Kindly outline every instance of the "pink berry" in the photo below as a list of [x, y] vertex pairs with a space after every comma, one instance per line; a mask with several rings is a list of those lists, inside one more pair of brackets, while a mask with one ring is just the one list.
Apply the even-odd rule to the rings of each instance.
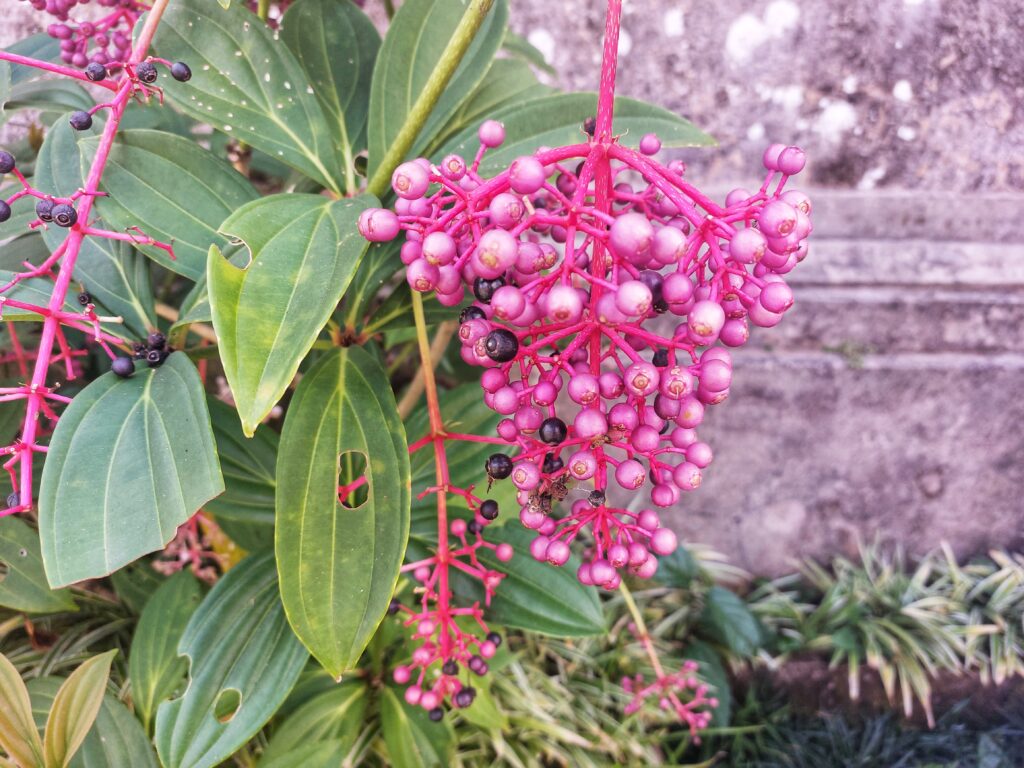
[[546, 551], [546, 556], [547, 562], [553, 565], [558, 566], [564, 565], [568, 561], [570, 554], [570, 549], [568, 544], [561, 540], [553, 540], [548, 545]]
[[546, 558], [547, 548], [550, 542], [549, 538], [544, 535], [539, 535], [532, 540], [530, 544], [530, 552], [532, 557], [539, 562], [543, 562]]
[[493, 148], [501, 145], [505, 139], [505, 130], [503, 124], [494, 120], [488, 120], [480, 125], [478, 132], [478, 137], [481, 144], [486, 147]]
[[444, 231], [436, 231], [427, 235], [422, 242], [421, 251], [423, 258], [431, 264], [440, 265], [447, 265], [453, 262], [457, 254], [456, 242]]
[[555, 322], [564, 323], [575, 323], [581, 318], [583, 310], [583, 302], [577, 290], [570, 286], [558, 284], [552, 287], [547, 295], [547, 313]]
[[574, 453], [569, 459], [567, 463], [568, 470], [570, 475], [578, 480], [588, 480], [596, 474], [598, 467], [598, 463], [595, 455], [590, 450], [582, 450]]
[[656, 134], [648, 133], [642, 137], [639, 146], [640, 152], [645, 155], [656, 155], [661, 148], [661, 143]]
[[615, 479], [618, 484], [625, 489], [630, 490], [634, 490], [642, 486], [645, 480], [646, 474], [645, 470], [642, 464], [634, 459], [627, 459], [619, 464], [615, 471]]
[[796, 211], [786, 203], [780, 200], [771, 200], [761, 209], [758, 219], [761, 230], [767, 238], [783, 238], [790, 234], [796, 225]]
[[786, 145], [776, 143], [768, 146], [764, 152], [763, 157], [763, 162], [764, 166], [767, 170], [774, 171], [778, 170], [778, 164], [781, 153], [787, 148]]
[[495, 553], [498, 560], [502, 562], [507, 562], [511, 560], [514, 554], [513, 547], [507, 543], [502, 543], [497, 546]]
[[652, 255], [659, 264], [665, 266], [679, 262], [686, 256], [686, 237], [679, 229], [672, 227], [663, 227], [658, 229], [653, 238], [651, 250]]
[[769, 311], [775, 313], [783, 313], [791, 307], [794, 301], [792, 291], [786, 283], [782, 282], [772, 282], [765, 286], [760, 295], [758, 300], [763, 307]]
[[650, 310], [653, 299], [651, 289], [640, 280], [628, 280], [621, 283], [615, 295], [615, 302], [618, 309], [625, 315], [635, 317], [644, 315]]
[[417, 686], [411, 686], [405, 690], [404, 698], [410, 706], [416, 706], [420, 703], [422, 695], [422, 690]]
[[614, 254], [635, 264], [645, 261], [649, 253], [654, 234], [653, 229], [648, 219], [640, 213], [627, 213], [617, 218], [609, 230], [609, 244]]
[[803, 170], [806, 160], [806, 156], [803, 150], [798, 147], [790, 146], [780, 152], [777, 161], [778, 170], [787, 175], [794, 175], [799, 173]]
[[512, 229], [525, 215], [525, 207], [520, 197], [507, 193], [500, 193], [492, 199], [488, 209], [492, 222], [497, 226], [503, 229]]
[[608, 430], [608, 423], [604, 414], [595, 408], [585, 408], [578, 413], [573, 423], [574, 433], [579, 437], [586, 439], [592, 439], [606, 434]]
[[767, 245], [764, 237], [759, 230], [751, 228], [739, 229], [730, 242], [730, 255], [738, 261], [744, 264], [758, 263], [764, 255]]
[[425, 194], [429, 184], [429, 171], [420, 164], [414, 161], [400, 164], [395, 170], [392, 176], [392, 188], [399, 197], [410, 200], [421, 198]]
[[725, 321], [725, 314], [720, 304], [707, 300], [696, 302], [687, 317], [687, 322], [691, 335], [697, 340], [702, 342], [716, 339]]
[[645, 530], [650, 531], [657, 529], [660, 525], [660, 519], [658, 515], [655, 511], [648, 509], [644, 509], [639, 514], [637, 518], [637, 524]]
[[652, 534], [650, 538], [650, 547], [653, 552], [660, 556], [666, 556], [672, 554], [677, 549], [678, 543], [677, 536], [671, 529], [665, 528], [658, 528]]
[[700, 468], [689, 462], [684, 462], [676, 467], [673, 473], [673, 481], [676, 486], [682, 490], [687, 491], [697, 490], [701, 483], [702, 477]]
[[405, 666], [397, 666], [393, 672], [393, 678], [396, 683], [400, 684], [404, 684], [409, 681], [411, 674], [410, 669]]
[[395, 213], [387, 209], [375, 208], [369, 208], [362, 212], [358, 220], [358, 230], [363, 237], [372, 242], [383, 242], [393, 240], [398, 234], [400, 227], [399, 219]]
[[509, 179], [510, 187], [519, 194], [534, 194], [542, 187], [547, 177], [544, 167], [534, 156], [523, 156], [513, 161], [509, 169]]
[[478, 242], [471, 259], [474, 268], [481, 277], [491, 279], [501, 276], [512, 266], [516, 258], [517, 248], [516, 242], [512, 235], [502, 229], [491, 229], [482, 235]]

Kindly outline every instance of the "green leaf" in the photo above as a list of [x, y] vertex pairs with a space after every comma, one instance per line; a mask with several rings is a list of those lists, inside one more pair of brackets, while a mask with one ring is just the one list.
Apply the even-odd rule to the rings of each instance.
[[377, 297], [385, 283], [403, 266], [400, 257], [399, 244], [397, 240], [384, 243], [374, 243], [369, 247], [360, 263], [344, 297], [343, 309], [339, 322], [346, 330], [354, 332], [363, 329], [366, 320], [366, 327], [373, 327], [378, 323], [377, 313], [373, 309], [378, 301]]
[[3, 105], [4, 118], [8, 117], [17, 111], [30, 109], [50, 113], [61, 113], [92, 108], [96, 103], [83, 88], [73, 81], [47, 79], [43, 80], [33, 79], [13, 86]]
[[201, 593], [198, 581], [189, 571], [182, 571], [165, 581], [146, 603], [132, 640], [129, 661], [129, 674], [132, 684], [132, 697], [138, 716], [147, 732], [158, 704], [172, 695], [184, 679], [187, 669], [187, 661], [177, 655], [177, 646], [187, 622], [199, 604]]
[[147, 602], [167, 578], [156, 571], [148, 561], [140, 560], [114, 572], [110, 577], [113, 586], [118, 597], [130, 611], [140, 616]]
[[[370, 98], [368, 175], [372, 177], [403, 125], [445, 50], [466, 9], [465, 3], [448, 0], [407, 0], [396, 13], [390, 24], [374, 69]], [[496, 0], [494, 5], [423, 127], [410, 152], [410, 157], [419, 154], [442, 129], [483, 78], [504, 36], [508, 18], [507, 0]]]
[[506, 34], [502, 44], [502, 50], [509, 55], [520, 59], [553, 76], [557, 75], [557, 71], [547, 62], [540, 50], [534, 46], [521, 36], [509, 30]]
[[189, 686], [181, 697], [158, 706], [155, 743], [164, 768], [212, 768], [225, 760], [252, 737], [276, 711], [291, 690], [308, 659], [307, 652], [289, 628], [280, 601], [273, 556], [270, 552], [247, 557], [220, 579], [190, 619], [177, 651], [190, 658]]
[[[166, 268], [194, 280], [205, 274], [207, 254], [211, 245], [226, 247], [228, 240], [217, 233], [218, 227], [235, 209], [259, 197], [252, 185], [228, 163], [204, 149], [193, 140], [162, 131], [134, 130], [120, 132], [112, 148], [100, 187], [109, 196], [97, 198], [96, 210], [106, 228], [118, 231], [137, 225], [148, 237], [173, 245], [175, 258], [171, 259], [166, 251], [155, 246], [139, 245], [139, 250]], [[79, 142], [83, 173], [87, 172], [98, 150], [99, 137], [91, 136]]]
[[53, 701], [46, 724], [43, 742], [46, 768], [64, 768], [81, 745], [96, 719], [102, 703], [112, 661], [117, 653], [116, 649], [91, 658], [78, 667], [59, 688]]
[[366, 131], [371, 80], [375, 61], [381, 43], [379, 34], [371, 21], [355, 4], [346, 0], [300, 0], [289, 7], [281, 23], [281, 37], [301, 65], [327, 118], [339, 152], [344, 160], [346, 188], [350, 194], [358, 190], [354, 162], [356, 154], [366, 148]]
[[724, 646], [734, 653], [746, 657], [752, 656], [760, 645], [761, 637], [760, 625], [743, 600], [730, 590], [717, 585], [710, 588], [705, 599], [705, 606], [698, 623], [698, 630], [701, 635]]
[[713, 647], [698, 639], [688, 644], [683, 657], [695, 661], [699, 664], [697, 674], [700, 679], [706, 682], [711, 686], [714, 697], [718, 699], [718, 706], [712, 710], [711, 726], [718, 728], [727, 727], [731, 721], [732, 699], [731, 684], [724, 665], [720, 656]]
[[[560, 569], [538, 562], [529, 555], [529, 545], [533, 535], [517, 525], [488, 527], [484, 537], [496, 544], [507, 542], [513, 546], [516, 554], [509, 563], [500, 563], [491, 550], [478, 550], [478, 557], [488, 569], [505, 573], [488, 610], [488, 620], [508, 626], [558, 637], [573, 637], [594, 635], [605, 632], [605, 621], [596, 588], [581, 585], [575, 576], [580, 561], [574, 556]], [[452, 578], [453, 592], [466, 599], [482, 601], [483, 591], [478, 581], [456, 571]], [[410, 558], [428, 555], [426, 548], [414, 550], [410, 542]]]
[[[69, 768], [159, 768], [154, 750], [140, 724], [122, 703], [108, 693], [103, 698], [95, 722], [69, 763]], [[28, 685], [34, 714], [38, 727], [42, 727], [62, 682], [59, 678], [45, 677], [31, 680]]]
[[[255, 549], [254, 544], [272, 545], [276, 486], [276, 467], [279, 437], [277, 433], [266, 427], [257, 429], [254, 438], [246, 439], [242, 433], [235, 408], [211, 397], [208, 401], [213, 429], [226, 488], [225, 492], [205, 505], [205, 509], [215, 515], [217, 520], [233, 539], [247, 549]], [[264, 529], [257, 540], [240, 541], [234, 537], [232, 523], [243, 524], [248, 534], [254, 526]]]
[[165, 74], [167, 96], [187, 114], [262, 151], [338, 193], [343, 190], [343, 160], [333, 139], [333, 130], [301, 66], [286, 46], [277, 41], [279, 33], [270, 29], [242, 5], [223, 10], [214, 0], [184, 0], [170, 4], [153, 39], [154, 52], [165, 59], [188, 61], [194, 74], [188, 83], [176, 83]]
[[437, 723], [430, 721], [427, 712], [421, 707], [411, 707], [405, 702], [403, 697], [390, 686], [385, 686], [381, 691], [381, 728], [391, 764], [395, 768], [429, 768], [433, 766], [448, 766], [455, 744], [455, 734], [448, 719]]
[[79, 393], [64, 412], [53, 435], [44, 469], [39, 500], [39, 521], [44, 565], [50, 585], [63, 586], [83, 579], [103, 576], [147, 553], [164, 547], [182, 525], [206, 502], [224, 490], [201, 379], [186, 355], [173, 352], [160, 368], [138, 368], [132, 378], [122, 379], [111, 373], [104, 374]]
[[172, 334], [179, 328], [195, 323], [204, 322], [208, 323], [212, 322], [212, 315], [209, 303], [208, 287], [205, 272], [199, 276], [196, 283], [182, 301], [179, 311], [179, 318], [171, 327]]
[[[43, 61], [56, 62], [60, 61], [60, 41], [43, 32], [41, 32], [21, 39], [3, 50], [7, 52]], [[11, 64], [11, 71], [12, 86], [22, 82], [42, 76], [42, 71], [30, 66], [19, 64]]]
[[[43, 307], [48, 306], [53, 288], [53, 282], [45, 277], [38, 277], [19, 281], [14, 287], [4, 293], [5, 297], [10, 300], [16, 300]], [[41, 322], [42, 317], [31, 310], [4, 305], [2, 312], [2, 318], [6, 321], [26, 321]], [[69, 291], [69, 297], [66, 298], [62, 308], [67, 311], [78, 312], [82, 307], [72, 303], [73, 293]], [[0, 285], [6, 285], [17, 273], [0, 269]], [[119, 327], [111, 328], [103, 327], [107, 330], [123, 333], [124, 329]]]
[[[83, 240], [75, 265], [73, 274], [100, 305], [113, 314], [123, 317], [125, 328], [141, 338], [157, 325], [147, 261], [122, 242], [90, 237]], [[72, 130], [64, 115], [48, 131], [37, 160], [34, 182], [38, 187], [58, 196], [68, 197], [84, 185], [77, 131]], [[51, 251], [59, 246], [67, 234], [66, 230], [51, 226], [42, 235]], [[114, 332], [124, 336], [126, 331], [121, 329]]]
[[[520, 155], [533, 154], [541, 145], [554, 147], [581, 143], [585, 138], [582, 129], [582, 122], [596, 113], [597, 95], [590, 93], [568, 93], [551, 95], [523, 104], [513, 104], [489, 116], [505, 125], [506, 139], [502, 145], [487, 152], [481, 164], [481, 173], [486, 175], [500, 171]], [[620, 135], [621, 144], [636, 146], [645, 133], [656, 132], [665, 147], [692, 147], [713, 145], [714, 140], [681, 117], [652, 104], [621, 97], [616, 99], [613, 132]], [[454, 152], [472, 159], [478, 148], [477, 129], [476, 125], [467, 127], [434, 154], [439, 156]]]
[[43, 747], [33, 720], [29, 694], [16, 668], [4, 655], [0, 653], [0, 747], [22, 768], [43, 768]]
[[290, 385], [302, 361], [344, 293], [368, 244], [355, 226], [360, 213], [377, 202], [370, 195], [335, 202], [318, 195], [285, 194], [266, 197], [242, 207], [224, 222], [220, 231], [238, 238], [248, 246], [252, 261], [242, 270], [223, 258], [216, 246], [210, 248], [207, 276], [214, 326], [220, 341], [220, 354], [246, 436], [251, 436]]
[[700, 575], [701, 571], [698, 561], [684, 545], [680, 545], [671, 555], [658, 558], [658, 568], [655, 578], [668, 586], [685, 589]]
[[487, 730], [503, 730], [509, 728], [509, 722], [507, 717], [498, 707], [488, 685], [482, 684], [476, 687], [476, 695], [471, 705], [467, 708], [459, 710], [460, 716], [464, 718], [469, 722], [479, 728]]
[[0, 564], [3, 570], [3, 576], [0, 580], [0, 606], [25, 613], [52, 613], [78, 610], [68, 590], [51, 590], [46, 580], [41, 553], [38, 533], [17, 517], [9, 516], [0, 520]]
[[[278, 487], [275, 538], [283, 601], [293, 628], [320, 663], [336, 678], [354, 665], [385, 614], [395, 587], [408, 539], [411, 492], [409, 459], [405, 433], [385, 371], [359, 346], [330, 351], [305, 374], [291, 402], [282, 435], [277, 468]], [[368, 498], [354, 510], [338, 502], [339, 456], [350, 452], [363, 455], [366, 463]]]
[[337, 685], [307, 701], [274, 730], [273, 736], [261, 759], [260, 767], [264, 768], [276, 761], [284, 768], [290, 765], [307, 765], [296, 760], [289, 764], [285, 759], [298, 752], [305, 746], [330, 742], [332, 746], [330, 751], [334, 758], [333, 766], [340, 765], [344, 757], [353, 746], [360, 732], [366, 726], [366, 713], [368, 705], [368, 690], [364, 682], [354, 681]]
[[258, 764], [258, 768], [294, 768], [298, 766], [305, 768], [336, 768], [344, 764], [343, 760], [347, 753], [343, 743], [340, 739], [328, 739], [322, 741], [302, 744], [284, 754], [277, 754], [270, 759], [265, 752]]

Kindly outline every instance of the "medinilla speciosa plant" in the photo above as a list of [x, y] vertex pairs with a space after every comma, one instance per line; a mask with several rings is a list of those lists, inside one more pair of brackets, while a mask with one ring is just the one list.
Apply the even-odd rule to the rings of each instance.
[[[507, 627], [569, 637], [605, 632], [599, 596], [614, 590], [627, 607], [645, 662], [623, 667], [622, 714], [679, 719], [694, 738], [712, 721], [718, 703], [696, 660], [660, 660], [627, 584], [652, 577], [678, 541], [660, 515], [698, 487], [713, 451], [698, 435], [706, 407], [726, 400], [732, 378], [730, 348], [745, 344], [751, 326], [775, 326], [794, 301], [783, 277], [807, 255], [811, 202], [788, 185], [805, 163], [799, 148], [772, 144], [764, 154], [764, 183], [716, 202], [690, 184], [683, 161], [658, 162], [661, 149], [712, 143], [690, 123], [658, 107], [614, 95], [621, 2], [609, 0], [599, 94], [558, 92], [536, 79], [543, 57], [507, 29], [507, 0], [411, 0], [382, 6], [386, 35], [350, 0], [100, 2], [91, 12], [72, 1], [31, 2], [49, 17], [47, 30], [0, 52], [0, 95], [7, 115], [29, 109], [39, 122], [0, 152], [0, 313], [4, 322], [0, 416], [9, 486], [0, 542], [27, 560], [0, 592], [0, 606], [29, 613], [74, 608], [75, 595], [116, 596], [143, 614], [127, 667], [105, 655], [99, 667], [132, 682], [121, 697], [137, 719], [99, 710], [100, 690], [76, 733], [110, 716], [141, 752], [132, 765], [217, 766], [239, 750], [263, 752], [269, 767], [315, 741], [299, 714], [320, 696], [346, 697], [331, 738], [315, 747], [327, 765], [381, 750], [345, 730], [377, 722], [389, 765], [429, 764], [422, 745], [441, 743], [459, 718], [489, 718], [488, 675], [508, 663]], [[40, 737], [24, 732], [0, 745], [20, 766], [65, 764], [34, 749]], [[68, 758], [83, 742], [77, 736], [61, 744]]]

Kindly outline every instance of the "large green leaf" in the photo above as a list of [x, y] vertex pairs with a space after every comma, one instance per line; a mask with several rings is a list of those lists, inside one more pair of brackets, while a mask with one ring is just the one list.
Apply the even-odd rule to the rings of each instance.
[[[141, 726], [124, 705], [108, 693], [104, 695], [95, 722], [69, 763], [70, 768], [159, 768], [154, 750]], [[54, 677], [32, 679], [28, 684], [34, 716], [38, 725], [42, 729], [62, 681]]]
[[244, 430], [249, 437], [285, 392], [301, 363], [345, 291], [368, 244], [355, 226], [360, 213], [377, 202], [370, 195], [335, 202], [318, 195], [284, 194], [263, 198], [240, 208], [222, 224], [221, 231], [246, 243], [252, 258], [244, 270], [225, 259], [215, 245], [210, 248], [207, 276], [214, 326], [220, 341], [220, 354]]
[[[141, 244], [138, 249], [165, 267], [196, 281], [204, 273], [210, 245], [227, 246], [227, 239], [217, 233], [218, 227], [235, 209], [259, 197], [250, 183], [229, 164], [189, 139], [162, 131], [132, 130], [119, 133], [111, 151], [100, 187], [109, 196], [97, 198], [96, 209], [107, 229], [123, 230], [136, 225], [147, 236], [173, 245], [175, 258], [171, 259], [165, 250]], [[96, 155], [100, 138], [93, 136], [78, 142], [84, 174]]]
[[[56, 62], [60, 61], [60, 41], [46, 33], [41, 32], [21, 39], [4, 49], [7, 52], [43, 61]], [[42, 76], [43, 72], [37, 68], [19, 64], [11, 64], [11, 81], [13, 85]]]
[[[502, 145], [487, 152], [481, 164], [481, 172], [485, 174], [495, 173], [506, 167], [518, 156], [535, 153], [539, 146], [555, 147], [580, 143], [587, 139], [582, 129], [582, 122], [596, 113], [597, 94], [587, 93], [567, 93], [547, 96], [530, 102], [513, 104], [488, 116], [504, 124], [506, 137]], [[635, 147], [645, 133], [656, 132], [665, 147], [691, 147], [712, 145], [715, 141], [686, 120], [664, 109], [645, 102], [619, 97], [615, 102], [614, 133], [621, 135], [620, 142]], [[469, 158], [473, 158], [478, 148], [477, 125], [469, 125], [434, 154], [439, 156], [454, 152]]]
[[[340, 684], [313, 697], [298, 708], [274, 730], [273, 736], [261, 759], [260, 768], [277, 763], [280, 767], [289, 765], [286, 759], [308, 745], [330, 743], [333, 762], [324, 765], [339, 766], [366, 724], [365, 716], [368, 705], [368, 688], [363, 682], [353, 681]], [[289, 764], [296, 765], [298, 760]]]
[[[230, 536], [246, 549], [255, 549], [254, 544], [272, 545], [276, 486], [276, 467], [279, 437], [277, 433], [267, 427], [257, 429], [254, 438], [248, 439], [242, 434], [237, 413], [233, 407], [211, 397], [208, 404], [226, 489], [224, 493], [206, 504], [205, 509], [215, 514], [218, 521]], [[253, 528], [263, 528], [257, 540], [252, 539]], [[245, 531], [246, 540], [241, 540], [235, 535], [238, 530]]]
[[102, 704], [111, 663], [118, 650], [111, 650], [89, 659], [79, 666], [58, 689], [54, 698], [47, 719], [43, 741], [45, 765], [49, 768], [64, 768], [81, 745], [96, 719]]
[[173, 694], [184, 679], [187, 669], [187, 662], [177, 654], [177, 647], [187, 622], [198, 606], [201, 596], [200, 584], [190, 571], [182, 571], [164, 582], [146, 603], [132, 640], [129, 661], [129, 674], [132, 684], [132, 698], [139, 718], [148, 732], [151, 719], [158, 705]]
[[[369, 130], [369, 175], [373, 174], [401, 129], [447, 46], [467, 7], [464, 3], [450, 0], [407, 0], [392, 19], [374, 69], [370, 101]], [[442, 129], [484, 77], [505, 33], [508, 16], [507, 0], [497, 0], [423, 127], [410, 152], [411, 157], [419, 154]]]
[[153, 42], [155, 53], [166, 59], [188, 61], [194, 75], [188, 83], [177, 83], [164, 74], [167, 95], [187, 114], [270, 155], [335, 191], [341, 193], [344, 161], [333, 138], [333, 131], [310, 82], [288, 47], [278, 42], [278, 36], [241, 4], [224, 11], [215, 0], [183, 0], [169, 4]]
[[356, 190], [355, 156], [366, 147], [366, 128], [369, 105], [370, 83], [377, 54], [381, 41], [376, 29], [367, 16], [349, 0], [300, 0], [290, 6], [282, 21], [281, 36], [302, 67], [326, 115], [339, 151], [344, 160], [346, 190], [353, 194]]
[[438, 723], [430, 721], [427, 712], [421, 707], [409, 706], [399, 692], [389, 685], [381, 688], [381, 728], [391, 765], [395, 768], [428, 768], [448, 765], [455, 745], [455, 733], [448, 719]]
[[724, 646], [734, 653], [746, 657], [752, 656], [760, 645], [762, 632], [759, 622], [743, 600], [731, 591], [723, 587], [715, 585], [708, 590], [703, 611], [699, 620], [698, 629], [699, 634]]
[[55, 587], [105, 575], [147, 553], [164, 547], [183, 524], [206, 502], [224, 490], [202, 384], [193, 365], [183, 353], [172, 353], [162, 366], [154, 369], [139, 367], [131, 378], [122, 379], [109, 372], [91, 383], [75, 397], [57, 424], [45, 463], [39, 500], [39, 519], [43, 558], [49, 582]]
[[9, 516], [0, 520], [0, 564], [3, 568], [3, 575], [0, 579], [0, 606], [28, 613], [50, 613], [76, 610], [76, 604], [67, 590], [51, 590], [47, 582], [42, 560], [38, 533], [17, 517]]
[[[74, 276], [103, 308], [123, 318], [125, 327], [141, 338], [156, 326], [155, 313], [147, 260], [134, 251], [122, 241], [88, 237], [82, 243], [74, 268]], [[38, 188], [54, 195], [67, 197], [85, 185], [78, 142], [80, 135], [71, 128], [65, 116], [59, 119], [48, 131], [37, 160], [34, 183]], [[59, 246], [68, 231], [51, 225], [42, 235], [51, 251]]]
[[[339, 676], [354, 665], [384, 616], [395, 587], [408, 537], [411, 493], [409, 460], [405, 432], [386, 374], [377, 362], [360, 347], [351, 347], [327, 353], [304, 376], [291, 403], [282, 434], [277, 467], [277, 520], [275, 538], [282, 597], [292, 626], [311, 652], [332, 675]], [[354, 510], [338, 502], [339, 456], [350, 452], [361, 454], [366, 463], [368, 498]]]
[[22, 768], [41, 768], [43, 760], [43, 746], [33, 721], [29, 694], [17, 669], [4, 655], [0, 653], [0, 748]]
[[155, 743], [164, 768], [212, 768], [227, 759], [267, 722], [287, 696], [307, 661], [308, 653], [289, 628], [280, 600], [272, 552], [249, 556], [225, 575], [202, 602], [189, 621], [177, 651], [190, 659], [189, 684], [183, 696], [158, 706]]

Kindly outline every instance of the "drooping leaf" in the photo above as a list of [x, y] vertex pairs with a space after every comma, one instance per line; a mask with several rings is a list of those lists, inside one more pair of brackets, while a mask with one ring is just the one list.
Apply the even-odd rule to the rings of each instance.
[[[147, 261], [123, 242], [90, 237], [83, 240], [75, 263], [74, 276], [107, 312], [102, 314], [112, 314], [123, 317], [125, 327], [141, 339], [156, 325], [154, 306]], [[65, 116], [57, 120], [47, 133], [37, 160], [34, 184], [56, 196], [68, 197], [84, 186], [77, 131], [72, 130]], [[51, 251], [59, 246], [68, 231], [51, 225], [42, 235]]]
[[211, 247], [208, 264], [208, 286], [214, 326], [220, 341], [220, 354], [246, 436], [251, 436], [291, 383], [302, 361], [346, 289], [367, 245], [355, 226], [360, 212], [377, 202], [370, 195], [335, 202], [318, 195], [285, 194], [266, 197], [242, 207], [224, 222], [220, 230], [243, 241], [252, 255], [248, 267], [242, 270], [223, 258], [216, 246]]
[[186, 83], [177, 83], [164, 74], [167, 95], [187, 114], [274, 157], [334, 191], [342, 192], [344, 162], [333, 139], [332, 129], [310, 82], [288, 47], [278, 42], [279, 33], [270, 29], [242, 5], [225, 10], [214, 0], [183, 0], [169, 5], [152, 43], [156, 54], [164, 58], [189, 62], [194, 76]]
[[[481, 165], [481, 174], [491, 174], [506, 168], [517, 156], [534, 153], [540, 146], [554, 147], [584, 142], [586, 137], [582, 129], [582, 121], [596, 114], [596, 93], [566, 93], [546, 96], [526, 103], [516, 103], [488, 116], [504, 124], [506, 137], [502, 145], [487, 152]], [[664, 109], [641, 101], [621, 97], [616, 99], [613, 132], [621, 136], [620, 143], [635, 147], [645, 133], [656, 132], [665, 147], [688, 147], [712, 145], [714, 140], [684, 119]], [[434, 154], [440, 156], [453, 152], [472, 158], [478, 147], [477, 126], [469, 125]]]
[[289, 627], [281, 604], [272, 552], [249, 556], [227, 573], [207, 595], [189, 621], [177, 651], [190, 659], [189, 684], [183, 696], [160, 705], [157, 711], [155, 744], [164, 768], [212, 768], [227, 759], [265, 724], [289, 694], [309, 656]]
[[[120, 132], [111, 150], [100, 186], [107, 196], [96, 199], [96, 210], [106, 228], [116, 230], [139, 227], [145, 235], [173, 246], [175, 259], [171, 259], [164, 249], [138, 244], [138, 249], [168, 269], [194, 280], [205, 274], [207, 255], [211, 244], [226, 247], [228, 240], [217, 233], [218, 227], [235, 209], [259, 197], [252, 185], [226, 162], [189, 139], [162, 131], [134, 130]], [[93, 136], [79, 141], [83, 174], [87, 171], [96, 154], [100, 138]]]
[[[320, 359], [304, 376], [289, 407], [278, 454], [275, 540], [283, 601], [293, 628], [320, 663], [336, 677], [354, 665], [385, 614], [396, 584], [409, 533], [410, 471], [405, 433], [385, 372], [373, 358], [359, 346], [334, 350]], [[339, 456], [352, 453], [365, 459], [368, 498], [354, 510], [338, 502]]]
[[[374, 69], [371, 91], [369, 123], [369, 176], [373, 174], [402, 127], [444, 52], [467, 6], [450, 0], [407, 0], [396, 13], [390, 24]], [[420, 132], [409, 155], [416, 156], [445, 125], [483, 78], [504, 36], [508, 17], [507, 0], [496, 0], [461, 62]]]
[[340, 154], [344, 161], [346, 190], [351, 194], [357, 190], [354, 161], [357, 154], [366, 148], [366, 129], [369, 106], [370, 83], [377, 54], [381, 41], [376, 29], [368, 17], [352, 2], [331, 0], [300, 0], [290, 6], [282, 21], [281, 38], [298, 60], [322, 107]]
[[174, 353], [156, 369], [139, 367], [131, 378], [123, 379], [107, 372], [80, 392], [64, 412], [53, 435], [43, 473], [39, 502], [39, 517], [43, 559], [48, 580], [54, 587], [105, 575], [145, 554], [164, 547], [182, 525], [206, 502], [224, 490], [201, 380], [192, 363], [182, 353]]
[[305, 745], [331, 743], [330, 753], [334, 759], [332, 766], [339, 766], [366, 724], [365, 717], [368, 705], [368, 690], [364, 682], [355, 681], [339, 684], [313, 697], [297, 709], [276, 728], [260, 764], [261, 768], [276, 763], [285, 767], [288, 756], [297, 754]]
[[111, 650], [89, 659], [79, 666], [59, 688], [53, 700], [47, 720], [43, 739], [44, 759], [47, 768], [63, 768], [68, 765], [93, 725], [101, 707], [111, 664], [118, 650]]
[[[159, 768], [154, 750], [140, 724], [122, 703], [107, 692], [103, 697], [95, 722], [69, 763], [69, 768], [110, 768], [123, 766], [133, 768]], [[28, 686], [37, 725], [42, 729], [62, 681], [54, 676], [32, 679]]]
[[10, 516], [0, 519], [0, 565], [3, 569], [3, 575], [0, 581], [0, 606], [28, 613], [51, 613], [77, 610], [74, 600], [68, 590], [51, 590], [47, 582], [42, 560], [38, 533], [17, 517]]
[[752, 656], [760, 645], [762, 632], [759, 622], [741, 598], [731, 591], [723, 587], [715, 585], [710, 588], [705, 599], [705, 606], [698, 623], [699, 634], [724, 646], [734, 653], [741, 656]]
[[184, 679], [187, 668], [187, 660], [177, 655], [177, 647], [187, 622], [199, 604], [201, 593], [198, 582], [190, 571], [182, 571], [164, 582], [146, 603], [133, 637], [129, 659], [129, 674], [132, 684], [132, 697], [138, 716], [147, 732], [158, 705], [172, 695]]
[[43, 768], [43, 746], [33, 720], [29, 694], [16, 668], [4, 655], [0, 653], [0, 748], [5, 752], [22, 768]]
[[381, 690], [381, 728], [391, 765], [395, 768], [430, 768], [434, 766], [448, 766], [455, 743], [455, 734], [450, 722], [446, 720], [436, 723], [430, 721], [427, 712], [421, 707], [409, 706], [399, 692], [390, 686], [384, 686]]

